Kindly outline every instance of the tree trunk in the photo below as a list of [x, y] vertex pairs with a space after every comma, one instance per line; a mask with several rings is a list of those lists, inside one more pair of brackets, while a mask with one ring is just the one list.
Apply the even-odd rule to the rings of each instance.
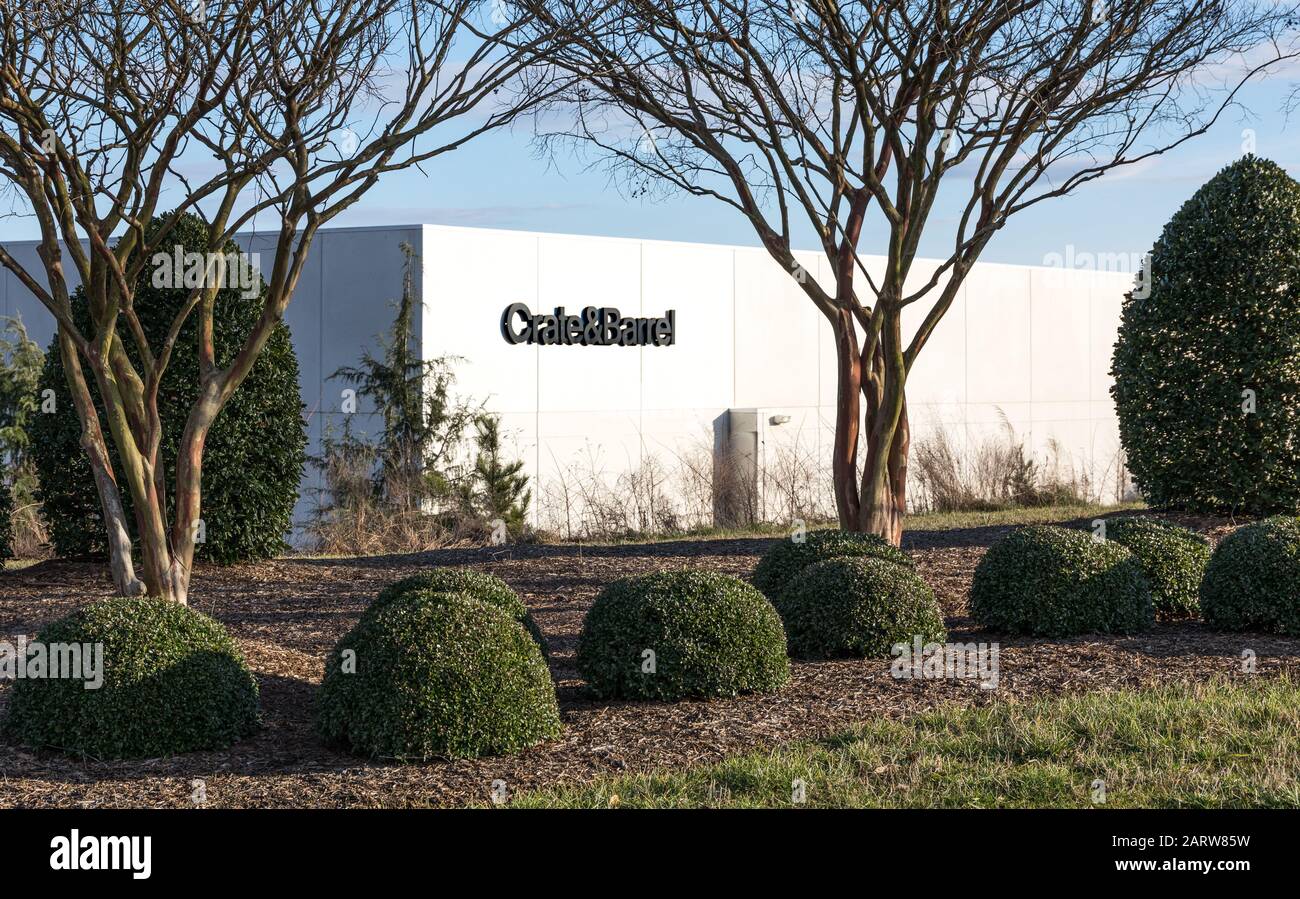
[[149, 589], [149, 595], [162, 598], [176, 599], [171, 576], [170, 551], [168, 546], [162, 496], [155, 487], [152, 474], [143, 483], [145, 490], [138, 497], [133, 490], [133, 505], [136, 510], [137, 527], [145, 582]]
[[906, 512], [908, 462], [910, 450], [910, 426], [905, 391], [899, 421], [890, 455], [889, 474], [893, 500], [899, 525], [897, 539], [891, 539], [892, 544], [899, 545], [901, 541], [902, 529], [902, 521]]
[[202, 394], [190, 411], [177, 451], [175, 492], [176, 510], [171, 533], [171, 551], [169, 577], [172, 598], [186, 604], [198, 532], [201, 525], [201, 482], [203, 455], [207, 435], [222, 406], [215, 383], [208, 383], [203, 386]]
[[851, 314], [841, 310], [833, 323], [835, 335], [837, 360], [837, 406], [832, 458], [832, 478], [839, 522], [841, 530], [858, 530], [859, 500], [857, 484], [857, 454], [860, 431], [862, 382], [860, 352]]
[[59, 347], [73, 402], [81, 427], [81, 445], [85, 451], [94, 477], [103, 515], [111, 575], [117, 595], [136, 596], [147, 592], [147, 585], [136, 577], [132, 556], [132, 543], [118, 486], [113, 472], [104, 437], [84, 376], [76, 349], [71, 339], [59, 333]]
[[[901, 322], [898, 312], [887, 315], [871, 359], [863, 358], [851, 316], [847, 312], [832, 320], [836, 339], [837, 365], [837, 409], [832, 459], [832, 475], [840, 529], [847, 531], [875, 533], [896, 546], [901, 544], [905, 507], [910, 432], [904, 389], [906, 370], [901, 352]], [[860, 441], [865, 441], [866, 461], [859, 472], [858, 451]]]
[[866, 458], [862, 474], [858, 530], [879, 535], [895, 546], [901, 544], [905, 508], [906, 474], [910, 434], [906, 414], [904, 387], [907, 370], [902, 356], [901, 315], [897, 309], [886, 313], [881, 330], [874, 367], [876, 384], [869, 385]]
[[126, 516], [102, 441], [97, 445], [88, 439], [83, 429], [82, 447], [87, 453], [95, 480], [105, 524], [111, 574], [117, 594], [121, 596], [137, 596], [147, 592], [147, 585], [137, 578], [134, 569], [130, 534], [126, 524]]
[[192, 435], [188, 425], [178, 451], [176, 481], [176, 513], [172, 528], [172, 551], [170, 577], [174, 599], [186, 604], [198, 531], [201, 526], [201, 475], [202, 457], [206, 427], [201, 435]]
[[157, 488], [158, 479], [155, 475], [156, 459], [147, 458], [140, 448], [145, 439], [141, 432], [145, 427], [158, 428], [157, 420], [146, 423], [138, 420], [133, 423], [128, 415], [122, 383], [114, 379], [111, 372], [102, 369], [97, 371], [97, 382], [109, 432], [113, 438], [122, 474], [130, 491], [135, 518], [143, 578], [149, 596], [163, 598], [175, 598], [171, 574], [171, 554], [167, 539], [165, 493]]
[[[864, 469], [862, 486], [860, 526], [856, 530], [877, 534], [896, 546], [901, 544], [906, 503], [907, 450], [909, 439], [907, 421], [903, 418], [890, 436], [880, 436], [873, 432], [869, 437], [868, 454], [871, 461]], [[872, 464], [883, 455], [884, 464]]]

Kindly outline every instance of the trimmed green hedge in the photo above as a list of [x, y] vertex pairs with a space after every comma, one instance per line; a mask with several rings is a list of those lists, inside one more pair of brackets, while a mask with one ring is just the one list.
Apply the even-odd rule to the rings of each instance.
[[102, 644], [102, 687], [86, 690], [84, 679], [56, 678], [16, 680], [4, 729], [14, 740], [31, 747], [50, 748], [99, 759], [147, 758], [199, 750], [220, 749], [253, 732], [259, 724], [258, 687], [234, 641], [220, 623], [175, 601], [147, 598], [116, 598], [94, 602], [42, 629], [36, 639], [48, 649], [51, 644]]
[[1221, 541], [1208, 564], [1200, 591], [1200, 602], [1203, 619], [1212, 627], [1227, 630], [1258, 630], [1300, 637], [1300, 517], [1275, 517], [1242, 527]]
[[601, 697], [668, 700], [715, 697], [776, 690], [789, 679], [785, 634], [776, 611], [763, 595], [742, 580], [715, 572], [688, 569], [662, 572], [615, 581], [602, 591], [587, 614], [577, 648], [577, 667], [593, 693]]
[[[205, 441], [202, 476], [202, 514], [205, 541], [196, 545], [196, 558], [222, 564], [272, 558], [284, 551], [306, 457], [307, 429], [298, 385], [299, 367], [287, 325], [276, 325], [249, 373], [214, 422]], [[80, 424], [71, 398], [56, 337], [47, 352], [39, 388], [53, 390], [56, 412], [31, 416], [32, 455], [38, 470], [43, 514], [59, 557], [105, 557], [107, 549], [102, 513], [94, 479], [80, 444]], [[160, 450], [168, 499], [168, 517], [174, 515], [175, 459], [188, 414], [198, 395], [198, 315], [191, 315], [178, 335], [171, 361], [158, 388], [163, 428]], [[224, 287], [217, 292], [214, 319], [214, 346], [219, 367], [230, 364], [260, 315], [266, 287], [260, 283], [258, 296], [245, 299], [237, 287]], [[134, 302], [142, 326], [155, 352], [188, 297], [189, 289], [152, 286], [153, 265], [145, 265]], [[202, 221], [188, 214], [178, 222], [171, 235], [186, 251], [205, 252], [209, 233]], [[119, 476], [128, 525], [134, 535], [135, 521], [119, 458], [105, 427], [112, 463]], [[83, 327], [89, 326], [89, 312], [80, 287], [72, 297], [73, 315]], [[87, 378], [102, 424], [105, 417], [96, 384]], [[139, 366], [132, 339], [122, 341], [131, 359]], [[157, 218], [148, 228], [151, 234], [163, 221]], [[231, 241], [224, 250], [235, 253], [239, 248]]]
[[969, 612], [978, 623], [1007, 632], [1056, 637], [1087, 633], [1134, 633], [1150, 628], [1155, 620], [1150, 587], [1137, 557], [1117, 542], [1094, 540], [1090, 534], [1053, 526], [1031, 526], [1015, 530], [990, 548], [976, 569], [969, 597]]
[[546, 663], [534, 642], [508, 613], [465, 594], [424, 597], [409, 595], [364, 617], [336, 646], [327, 660], [317, 708], [317, 729], [324, 739], [369, 757], [414, 760], [473, 757], [511, 753], [559, 736], [561, 730], [554, 687]]
[[547, 641], [520, 597], [505, 581], [495, 575], [466, 568], [439, 567], [399, 580], [381, 590], [376, 599], [366, 610], [367, 615], [378, 611], [397, 598], [410, 594], [419, 594], [462, 593], [501, 609], [521, 623], [538, 645], [545, 657], [549, 655]]
[[800, 572], [812, 564], [834, 558], [853, 557], [866, 557], [877, 558], [910, 568], [915, 565], [906, 553], [890, 544], [878, 535], [836, 530], [820, 530], [806, 533], [800, 542], [791, 537], [777, 542], [761, 558], [753, 574], [753, 584], [768, 597], [775, 600]]
[[1154, 245], [1148, 265], [1149, 296], [1126, 296], [1113, 359], [1113, 395], [1128, 467], [1149, 503], [1203, 511], [1294, 514], [1300, 510], [1300, 252], [1300, 186], [1281, 166], [1249, 154], [1224, 168], [1203, 186], [1173, 216]]
[[1187, 528], [1151, 517], [1126, 517], [1106, 521], [1106, 537], [1129, 549], [1138, 558], [1152, 590], [1152, 597], [1157, 616], [1164, 621], [1197, 616], [1199, 611], [1198, 594], [1200, 583], [1211, 555], [1209, 541]]
[[841, 656], [864, 657], [887, 657], [895, 643], [910, 643], [919, 635], [923, 643], [943, 642], [946, 638], [943, 616], [929, 587], [910, 569], [875, 557], [829, 559], [808, 567], [774, 604], [784, 624], [792, 657], [823, 658]]

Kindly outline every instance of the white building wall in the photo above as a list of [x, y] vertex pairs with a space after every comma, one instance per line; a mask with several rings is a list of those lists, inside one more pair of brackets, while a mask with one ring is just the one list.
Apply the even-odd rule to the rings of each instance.
[[[761, 249], [696, 244], [424, 226], [425, 353], [462, 355], [460, 385], [503, 417], [512, 452], [523, 459], [540, 492], [534, 515], [547, 525], [548, 497], [572, 469], [603, 476], [608, 492], [633, 490], [625, 477], [654, 459], [670, 473], [712, 444], [714, 423], [729, 408], [759, 409], [761, 466], [769, 472], [788, 467], [792, 455], [823, 461], [828, 457], [835, 414], [835, 360], [830, 328], [793, 280]], [[907, 387], [915, 443], [938, 426], [970, 449], [1010, 426], [1031, 451], [1045, 459], [1055, 440], [1062, 462], [1090, 475], [1099, 494], [1114, 495], [1119, 443], [1109, 389], [1109, 363], [1123, 294], [1133, 283], [1129, 274], [978, 264], [917, 361]], [[562, 304], [573, 315], [586, 306], [617, 306], [624, 314], [656, 316], [677, 309], [677, 343], [670, 347], [509, 346], [500, 335], [501, 312], [518, 301], [543, 314]], [[818, 253], [800, 253], [807, 273], [829, 284], [825, 260]], [[905, 337], [911, 337], [928, 307], [923, 301], [906, 310]], [[780, 514], [781, 492], [769, 483], [763, 497], [767, 514]], [[937, 263], [919, 263], [910, 287], [929, 277]], [[773, 416], [790, 416], [787, 423], [771, 425]], [[872, 258], [866, 266], [878, 270], [884, 261]]]
[[[622, 498], [636, 491], [630, 477], [657, 459], [664, 491], [682, 514], [703, 505], [677, 475], [691, 465], [707, 467], [716, 425], [728, 409], [759, 409], [760, 467], [769, 473], [760, 512], [779, 519], [784, 505], [777, 476], [795, 460], [825, 466], [834, 429], [835, 351], [828, 326], [792, 279], [762, 249], [425, 225], [328, 229], [320, 231], [286, 317], [297, 349], [313, 455], [327, 429], [343, 427], [343, 383], [329, 378], [340, 366], [354, 364], [389, 329], [401, 288], [403, 240], [415, 245], [424, 266], [416, 285], [425, 305], [421, 339], [423, 356], [455, 355], [459, 391], [502, 416], [508, 447], [534, 481], [534, 520], [555, 525], [554, 494], [563, 483], [577, 492], [574, 470], [603, 479], [605, 495]], [[1088, 470], [1112, 495], [1119, 445], [1107, 374], [1128, 275], [980, 263], [976, 266], [914, 367], [907, 387], [915, 443], [939, 425], [969, 448], [1000, 431], [1005, 421], [1040, 456], [1054, 439], [1073, 463]], [[677, 309], [677, 343], [670, 347], [509, 346], [500, 335], [501, 311], [517, 301], [542, 314], [561, 304], [574, 314], [586, 306], [617, 306], [624, 314], [657, 316]], [[0, 270], [4, 312], [21, 315], [34, 339], [46, 346], [53, 334], [53, 320], [10, 272]], [[309, 466], [296, 519], [304, 521], [317, 495], [319, 477]], [[808, 275], [829, 284], [827, 262], [816, 251], [797, 254]], [[269, 266], [273, 236], [243, 235], [240, 242]], [[360, 433], [372, 433], [379, 423], [364, 401], [349, 421]], [[14, 256], [37, 267], [34, 242], [6, 242]], [[829, 503], [828, 480], [823, 475], [804, 485]], [[908, 338], [924, 312], [919, 303], [904, 315]], [[932, 270], [919, 262], [914, 284]], [[573, 513], [580, 516], [585, 499], [578, 495]], [[785, 424], [771, 425], [773, 416], [790, 416]]]

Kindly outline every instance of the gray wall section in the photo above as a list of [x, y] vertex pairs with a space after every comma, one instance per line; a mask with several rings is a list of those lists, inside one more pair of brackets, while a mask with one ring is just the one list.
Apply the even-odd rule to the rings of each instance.
[[[3, 273], [5, 316], [21, 318], [31, 338], [43, 347], [47, 347], [55, 332], [54, 320], [43, 304], [21, 283], [16, 275], [7, 268], [0, 267], [0, 273]], [[43, 266], [36, 251], [37, 241], [24, 242], [5, 242], [4, 247], [40, 284], [46, 283]], [[75, 268], [67, 271], [70, 291], [80, 283]]]
[[[402, 286], [402, 256], [399, 245], [405, 240], [422, 253], [422, 230], [420, 225], [323, 229], [313, 241], [305, 268], [285, 315], [297, 354], [300, 370], [300, 391], [308, 421], [309, 455], [318, 455], [325, 428], [342, 429], [345, 416], [341, 408], [345, 384], [329, 378], [340, 367], [357, 363], [366, 348], [379, 353], [381, 336], [390, 327]], [[47, 348], [55, 332], [53, 317], [7, 268], [2, 271], [4, 314], [21, 317], [33, 340]], [[293, 543], [302, 545], [301, 528], [317, 502], [321, 485], [319, 472], [309, 463], [304, 473], [294, 517]], [[261, 268], [268, 271], [273, 262], [277, 232], [241, 234], [235, 239], [247, 252], [260, 254]], [[34, 242], [5, 242], [5, 249], [43, 284], [44, 276]], [[355, 433], [374, 434], [382, 422], [365, 400], [358, 400], [358, 412], [350, 417]], [[417, 271], [413, 282], [419, 299], [422, 280]]]

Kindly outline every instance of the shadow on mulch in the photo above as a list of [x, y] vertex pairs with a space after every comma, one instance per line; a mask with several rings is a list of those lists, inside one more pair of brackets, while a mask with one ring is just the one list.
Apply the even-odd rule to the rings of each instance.
[[[528, 546], [335, 560], [292, 558], [227, 568], [201, 566], [195, 577], [192, 606], [223, 621], [239, 642], [261, 685], [264, 726], [258, 733], [225, 750], [127, 762], [82, 761], [0, 744], [0, 806], [186, 807], [195, 805], [196, 781], [201, 781], [207, 805], [236, 807], [443, 806], [488, 801], [494, 780], [504, 780], [511, 791], [582, 781], [606, 774], [711, 762], [730, 754], [793, 740], [822, 737], [877, 716], [904, 717], [946, 702], [981, 704], [1000, 699], [1218, 677], [1300, 675], [1300, 639], [1212, 632], [1196, 621], [1162, 624], [1150, 633], [1132, 637], [1080, 637], [1061, 640], [1010, 638], [978, 629], [966, 616], [965, 595], [975, 566], [989, 543], [1011, 528], [993, 527], [951, 532], [913, 532], [906, 545], [943, 606], [954, 641], [1000, 643], [1000, 684], [988, 691], [971, 681], [899, 681], [889, 675], [889, 659], [793, 663], [791, 682], [777, 694], [702, 702], [638, 703], [596, 701], [586, 695], [572, 662], [583, 616], [601, 587], [620, 576], [694, 564], [746, 577], [772, 539], [723, 539], [608, 546]], [[564, 729], [558, 740], [510, 757], [406, 765], [358, 759], [321, 744], [314, 732], [312, 707], [325, 656], [382, 585], [434, 564], [469, 564], [503, 577], [520, 593], [549, 640]], [[112, 592], [101, 565], [54, 560], [0, 575], [0, 635], [29, 634], [84, 602]], [[1257, 675], [1242, 674], [1241, 658], [1247, 648], [1255, 653]], [[1230, 529], [1220, 521], [1198, 522], [1213, 537]], [[0, 707], [7, 702], [8, 685], [1, 685]]]

